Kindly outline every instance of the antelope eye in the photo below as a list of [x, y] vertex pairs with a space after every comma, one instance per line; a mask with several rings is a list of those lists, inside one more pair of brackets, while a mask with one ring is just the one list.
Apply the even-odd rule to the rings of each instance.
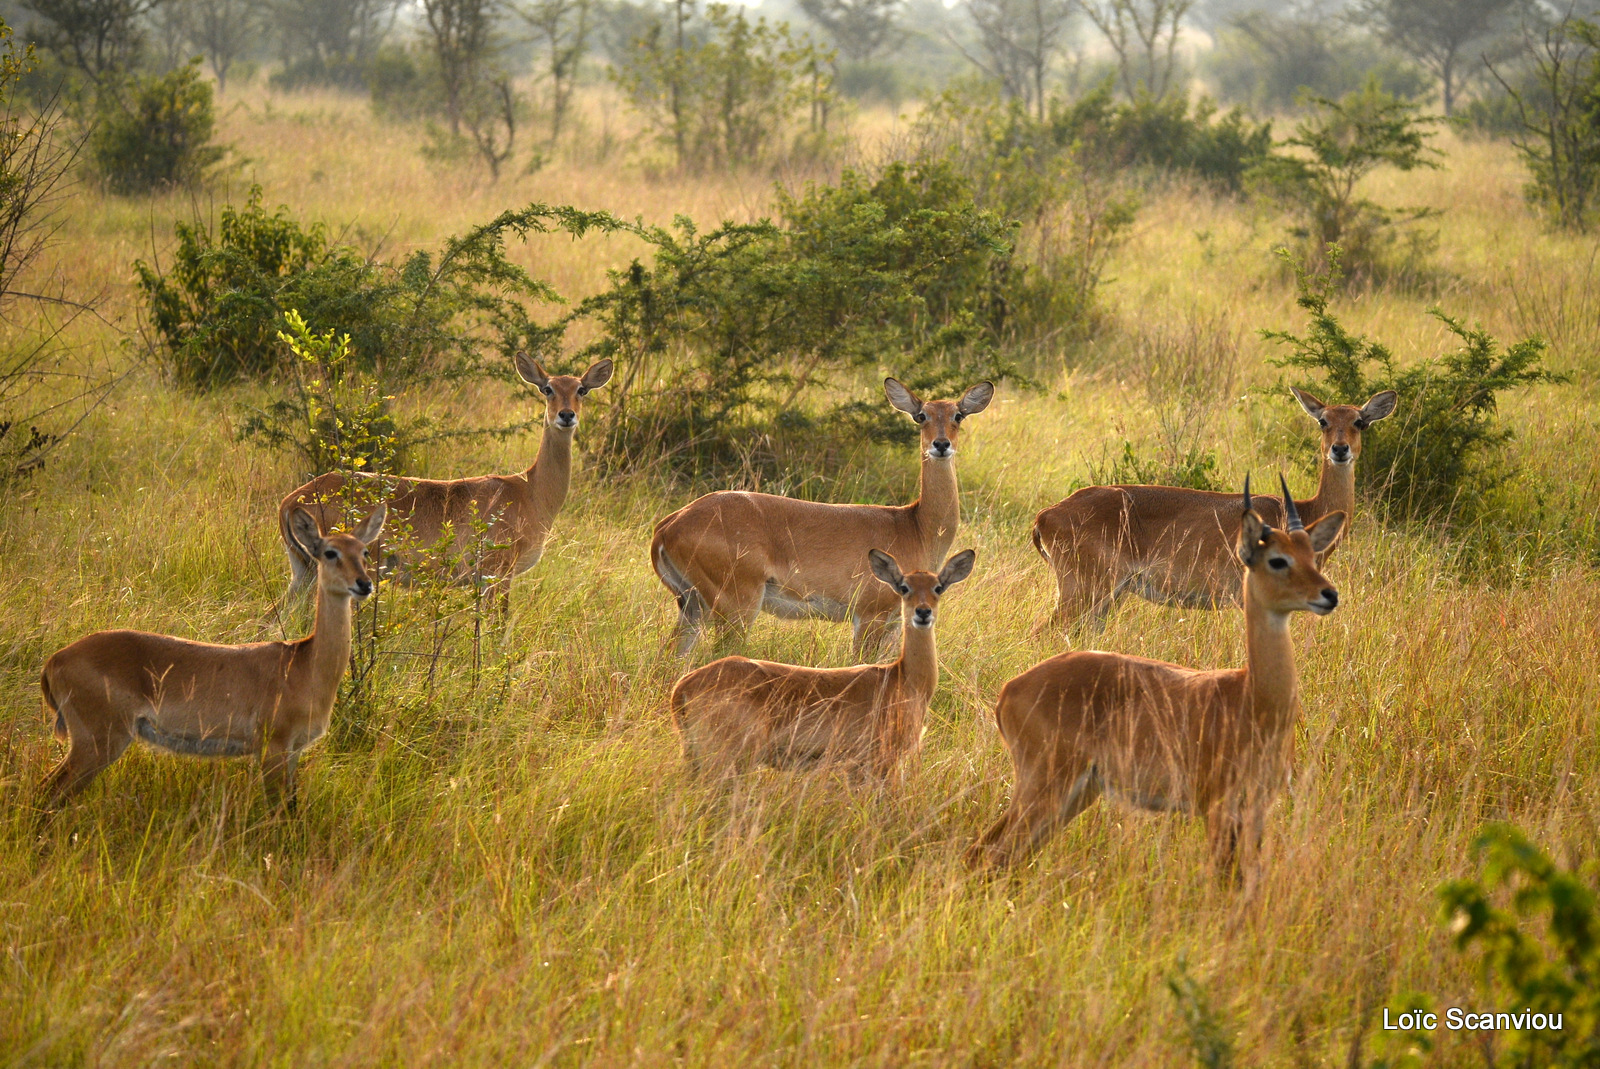
[[1289, 563], [1287, 559], [1280, 557], [1275, 557], [1268, 560], [1270, 567], [1276, 570], [1285, 570], [1289, 567]]
[[958, 412], [953, 416], [953, 422], [960, 424], [965, 418], [965, 414]]
[[943, 584], [937, 584], [933, 589], [933, 593], [936, 595], [942, 595], [945, 588]]
[[338, 560], [338, 553], [334, 550], [330, 549], [325, 551], [324, 557], [329, 560]]
[[542, 393], [546, 396], [552, 396], [554, 391], [550, 386], [541, 386], [540, 388]]
[[1318, 422], [1320, 427], [1324, 429], [1327, 429], [1329, 425], [1327, 420], [1324, 418], [1319, 418]]
[[911, 589], [908, 584], [901, 584], [898, 591], [903, 595], [908, 595], [911, 593]]
[[589, 391], [589, 388], [585, 386], [580, 386], [576, 391], [579, 396], [586, 396]]
[[920, 424], [925, 423], [928, 417], [925, 412], [919, 412], [913, 415], [914, 422]]
[[1367, 421], [1363, 419], [1359, 419], [1354, 422], [1355, 429], [1360, 430], [1366, 429], [1369, 425]]

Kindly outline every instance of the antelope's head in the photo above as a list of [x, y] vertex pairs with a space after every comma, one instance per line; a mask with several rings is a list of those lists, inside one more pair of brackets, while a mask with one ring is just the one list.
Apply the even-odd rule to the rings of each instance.
[[972, 386], [957, 401], [941, 400], [923, 402], [898, 380], [891, 377], [885, 379], [885, 392], [893, 407], [908, 414], [920, 427], [923, 455], [934, 460], [952, 459], [956, 453], [955, 444], [961, 424], [966, 417], [983, 411], [993, 398], [994, 388], [992, 383], [984, 381]]
[[925, 571], [902, 572], [893, 556], [881, 550], [871, 549], [868, 555], [871, 569], [877, 578], [894, 589], [901, 596], [903, 618], [912, 628], [929, 629], [935, 625], [938, 600], [950, 587], [966, 579], [971, 573], [975, 560], [975, 550], [968, 549], [952, 555], [937, 574]]
[[1391, 415], [1396, 408], [1397, 394], [1392, 390], [1385, 390], [1374, 395], [1361, 407], [1349, 405], [1325, 405], [1314, 395], [1302, 389], [1290, 387], [1292, 394], [1306, 412], [1317, 421], [1321, 430], [1321, 455], [1329, 462], [1340, 465], [1353, 464], [1361, 452], [1362, 432], [1371, 424]]
[[606, 384], [613, 373], [613, 362], [607, 357], [594, 363], [580, 376], [561, 375], [549, 376], [539, 362], [524, 352], [517, 352], [515, 359], [516, 369], [523, 380], [537, 388], [546, 400], [546, 425], [560, 430], [571, 431], [576, 428], [583, 399], [589, 392]]
[[307, 555], [318, 563], [319, 584], [323, 591], [334, 597], [365, 597], [373, 591], [374, 583], [367, 570], [368, 546], [380, 537], [386, 519], [387, 505], [381, 504], [350, 533], [322, 534], [315, 518], [304, 507], [297, 507], [290, 518], [290, 532]]
[[1332, 612], [1338, 603], [1338, 591], [1330, 585], [1317, 566], [1316, 555], [1329, 548], [1341, 532], [1347, 516], [1343, 511], [1329, 512], [1308, 527], [1302, 523], [1282, 475], [1287, 525], [1282, 531], [1269, 526], [1252, 507], [1248, 475], [1244, 486], [1244, 514], [1236, 552], [1251, 576], [1246, 595], [1273, 612], [1284, 614], [1306, 610], [1320, 616]]

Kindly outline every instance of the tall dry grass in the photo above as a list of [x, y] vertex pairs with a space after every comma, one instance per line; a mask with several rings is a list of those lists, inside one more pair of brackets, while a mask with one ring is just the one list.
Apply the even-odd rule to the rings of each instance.
[[[1010, 774], [989, 715], [1004, 680], [1063, 645], [1029, 633], [1047, 611], [1052, 586], [1026, 538], [1032, 514], [1086, 474], [1107, 441], [1159, 442], [1163, 412], [1196, 406], [1191, 435], [1217, 451], [1227, 477], [1304, 469], [1286, 425], [1304, 415], [1248, 391], [1269, 378], [1256, 328], [1298, 325], [1290, 286], [1269, 252], [1280, 221], [1179, 186], [1149, 196], [1106, 293], [1114, 327], [1089, 351], [1066, 352], [1039, 396], [1007, 389], [962, 438], [963, 545], [979, 549], [978, 571], [940, 607], [941, 678], [920, 766], [898, 796], [852, 792], [832, 777], [761, 774], [726, 792], [686, 780], [663, 704], [677, 667], [662, 648], [675, 610], [645, 561], [650, 521], [683, 503], [684, 493], [649, 481], [603, 483], [580, 473], [542, 564], [518, 588], [510, 633], [472, 644], [470, 609], [439, 642], [424, 592], [383, 592], [379, 669], [303, 770], [302, 809], [292, 820], [267, 814], [249, 763], [192, 761], [135, 749], [41, 833], [27, 805], [32, 784], [59, 754], [37, 705], [37, 669], [51, 650], [94, 628], [130, 625], [225, 642], [300, 633], [271, 609], [287, 578], [272, 519], [292, 466], [233, 440], [236, 395], [182, 395], [140, 370], [0, 512], [0, 927], [0, 1061], [15, 1065], [242, 1064], [1184, 1064], [1189, 1040], [1164, 982], [1182, 960], [1220, 1014], [1242, 1065], [1352, 1065], [1375, 1052], [1377, 1007], [1406, 990], [1486, 1010], [1470, 965], [1447, 947], [1432, 889], [1470, 868], [1466, 845], [1486, 818], [1516, 820], [1569, 864], [1595, 855], [1600, 575], [1579, 555], [1542, 557], [1514, 585], [1474, 583], [1428, 531], [1388, 531], [1361, 517], [1329, 569], [1343, 596], [1337, 614], [1295, 624], [1306, 707], [1295, 778], [1272, 821], [1260, 899], [1247, 904], [1211, 878], [1195, 822], [1099, 807], [1058, 836], [1025, 871], [985, 881], [966, 873], [959, 854], [1004, 804]], [[1430, 290], [1353, 294], [1340, 311], [1411, 359], [1443, 343], [1425, 308], [1436, 301], [1501, 333], [1547, 329], [1575, 381], [1508, 404], [1528, 482], [1578, 516], [1598, 488], [1591, 260], [1578, 240], [1546, 234], [1520, 207], [1517, 169], [1504, 147], [1451, 141], [1448, 171], [1379, 179], [1378, 195], [1447, 207]], [[224, 127], [267, 199], [406, 250], [533, 199], [598, 207], [656, 222], [758, 215], [771, 187], [759, 174], [652, 180], [617, 157], [570, 159], [490, 185], [479, 172], [425, 162], [418, 131], [377, 125], [347, 100], [254, 95], [228, 100]], [[165, 245], [186, 197], [117, 202], [87, 190], [74, 201], [58, 264], [79, 286], [108, 291], [104, 324], [77, 327], [78, 354], [103, 353], [136, 318], [128, 262]], [[1096, 645], [1200, 666], [1241, 663], [1241, 617], [1123, 604]], [[559, 289], [579, 294], [636, 251], [620, 241], [542, 242], [520, 253]], [[799, 663], [846, 664], [847, 628], [763, 620], [749, 652]], [[863, 448], [836, 487], [842, 499], [909, 500], [917, 466], [906, 448]], [[419, 462], [437, 476], [527, 466], [535, 441], [438, 448]], [[1481, 1065], [1475, 1046], [1444, 1035], [1437, 1065]], [[474, 403], [509, 410], [510, 400], [486, 390]], [[1196, 358], [1214, 365], [1201, 382], [1183, 371]]]

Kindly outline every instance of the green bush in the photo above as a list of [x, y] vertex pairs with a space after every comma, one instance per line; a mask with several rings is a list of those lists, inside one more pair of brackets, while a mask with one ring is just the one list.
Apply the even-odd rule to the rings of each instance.
[[1201, 449], [1198, 445], [1189, 443], [1161, 457], [1146, 457], [1137, 453], [1132, 442], [1124, 439], [1121, 454], [1110, 463], [1091, 464], [1088, 478], [1082, 485], [1143, 485], [1172, 486], [1211, 491], [1222, 491], [1228, 488], [1219, 477], [1218, 460], [1214, 451]]
[[[847, 170], [836, 187], [817, 185], [778, 198], [779, 221], [723, 226], [703, 234], [682, 217], [674, 230], [646, 227], [637, 233], [652, 245], [652, 262], [612, 272], [610, 288], [580, 304], [568, 319], [592, 319], [601, 337], [581, 353], [583, 359], [611, 356], [627, 369], [617, 385], [600, 451], [613, 464], [629, 464], [663, 454], [676, 471], [697, 475], [750, 464], [751, 442], [812, 425], [815, 397], [835, 395], [854, 372], [891, 368], [915, 390], [952, 391], [1003, 371], [994, 343], [1004, 305], [993, 285], [1013, 228], [998, 216], [977, 207], [966, 184], [946, 165], [918, 167], [896, 162], [875, 179]], [[893, 434], [903, 421], [887, 421], [880, 403], [843, 400], [819, 413], [834, 426], [872, 435]]]
[[828, 142], [827, 119], [837, 99], [832, 86], [832, 52], [793, 34], [787, 23], [769, 24], [763, 16], [750, 21], [742, 7], [709, 3], [703, 17], [695, 16], [693, 3], [674, 3], [671, 14], [652, 19], [610, 75], [634, 109], [639, 112], [662, 145], [671, 149], [677, 165], [692, 170], [758, 165], [788, 155], [810, 156], [824, 150]]
[[995, 261], [996, 316], [992, 322], [996, 341], [1033, 344], [1083, 333], [1093, 321], [1095, 294], [1108, 259], [1135, 213], [1135, 201], [1099, 174], [1080, 166], [1077, 144], [1058, 137], [1051, 126], [1036, 119], [1017, 100], [1002, 101], [994, 87], [968, 85], [948, 91], [925, 107], [912, 131], [912, 157], [925, 167], [949, 168], [967, 185], [976, 206], [1012, 223], [1016, 232], [1009, 252]]
[[367, 66], [364, 77], [365, 84], [371, 95], [373, 110], [381, 119], [408, 120], [440, 117], [444, 112], [444, 93], [436, 68], [436, 63], [428, 53], [387, 44], [378, 50]]
[[[1560, 1030], [1517, 1029], [1502, 1038], [1507, 1059], [1499, 1064], [1557, 1069], [1595, 1069], [1600, 1066], [1600, 911], [1596, 899], [1596, 869], [1592, 861], [1585, 871], [1561, 870], [1517, 829], [1496, 823], [1485, 828], [1474, 842], [1474, 855], [1483, 860], [1483, 879], [1454, 879], [1440, 888], [1441, 914], [1459, 951], [1477, 950], [1481, 963], [1483, 981], [1492, 1007], [1562, 1016]], [[1512, 887], [1509, 911], [1494, 905], [1495, 891]], [[1542, 931], [1524, 932], [1523, 921], [1534, 920]]]
[[353, 363], [350, 335], [336, 336], [333, 330], [314, 335], [296, 310], [287, 311], [277, 338], [289, 353], [291, 394], [249, 412], [240, 430], [240, 437], [271, 449], [283, 449], [299, 455], [306, 476], [331, 471], [386, 473], [397, 470], [407, 448], [415, 442], [427, 425], [419, 420], [402, 426], [391, 410], [392, 397], [385, 395], [373, 374]]
[[1348, 332], [1328, 307], [1337, 282], [1337, 249], [1331, 272], [1319, 276], [1300, 270], [1297, 303], [1310, 314], [1310, 327], [1303, 337], [1284, 331], [1263, 331], [1263, 336], [1288, 346], [1291, 352], [1273, 365], [1307, 373], [1292, 381], [1330, 402], [1360, 403], [1382, 389], [1398, 393], [1395, 415], [1365, 431], [1357, 473], [1358, 489], [1372, 497], [1384, 515], [1392, 518], [1471, 521], [1495, 512], [1496, 491], [1516, 473], [1505, 452], [1515, 433], [1497, 418], [1497, 399], [1506, 392], [1566, 379], [1542, 367], [1546, 345], [1540, 338], [1528, 338], [1502, 349], [1484, 329], [1468, 327], [1436, 309], [1431, 312], [1460, 342], [1459, 349], [1401, 368], [1382, 344]]
[[1374, 78], [1364, 88], [1336, 100], [1308, 97], [1312, 112], [1282, 144], [1298, 152], [1265, 156], [1249, 173], [1252, 184], [1280, 200], [1298, 220], [1291, 232], [1314, 263], [1325, 265], [1330, 247], [1339, 246], [1350, 274], [1370, 279], [1394, 272], [1413, 273], [1437, 236], [1411, 232], [1412, 240], [1402, 261], [1395, 264], [1393, 254], [1402, 227], [1434, 215], [1430, 208], [1388, 208], [1358, 194], [1362, 179], [1384, 166], [1406, 171], [1439, 166], [1434, 157], [1440, 154], [1428, 144], [1435, 118], [1421, 116], [1416, 106], [1385, 92]]
[[1109, 80], [1071, 105], [1053, 104], [1048, 127], [1057, 146], [1078, 145], [1080, 162], [1107, 171], [1133, 170], [1190, 174], [1235, 194], [1241, 190], [1245, 174], [1268, 155], [1272, 147], [1271, 123], [1254, 123], [1237, 107], [1218, 119], [1216, 104], [1203, 96], [1192, 103], [1185, 93], [1173, 93], [1158, 99], [1142, 91], [1132, 102], [1116, 102]]
[[88, 159], [109, 189], [118, 194], [140, 194], [171, 186], [193, 185], [204, 179], [229, 151], [212, 143], [215, 121], [212, 85], [200, 73], [199, 58], [166, 74], [135, 77], [121, 87], [103, 87], [97, 101], [97, 120], [88, 144]]
[[[243, 208], [224, 206], [214, 229], [201, 220], [176, 223], [177, 246], [169, 270], [139, 260], [135, 265], [159, 355], [176, 380], [202, 389], [242, 378], [268, 378], [284, 370], [285, 348], [277, 341], [284, 314], [294, 308], [317, 334], [331, 330], [350, 335], [354, 364], [369, 369], [381, 367], [386, 388], [398, 389], [418, 380], [453, 379], [485, 373], [508, 376], [511, 356], [518, 348], [540, 353], [556, 336], [532, 319], [528, 303], [560, 300], [552, 290], [504, 257], [505, 238], [556, 228], [579, 234], [592, 227], [615, 228], [623, 225], [603, 214], [535, 205], [448, 240], [437, 258], [425, 249], [394, 265], [330, 240], [322, 224], [302, 225], [283, 207], [270, 214], [262, 207], [260, 187], [253, 188]], [[488, 344], [499, 356], [486, 364], [481, 352]]]

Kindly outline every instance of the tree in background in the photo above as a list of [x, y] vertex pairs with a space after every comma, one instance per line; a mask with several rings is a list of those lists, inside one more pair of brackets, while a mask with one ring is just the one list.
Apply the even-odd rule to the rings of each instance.
[[[46, 293], [37, 280], [23, 282], [62, 226], [56, 213], [77, 155], [79, 142], [63, 136], [63, 114], [54, 99], [38, 105], [24, 99], [20, 85], [36, 64], [33, 46], [18, 46], [8, 25], [0, 19], [0, 321], [15, 331], [10, 309], [19, 300], [56, 305], [74, 304]], [[46, 415], [61, 408], [60, 371], [45, 367], [46, 344], [17, 345], [15, 332], [0, 365], [0, 488], [38, 470], [61, 438]], [[54, 394], [40, 387], [54, 386]]]
[[140, 25], [161, 0], [24, 0], [25, 7], [45, 20], [45, 25], [33, 31], [39, 42], [66, 66], [81, 72], [97, 85], [133, 68], [144, 44]]
[[1045, 83], [1048, 73], [1065, 46], [1073, 7], [1072, 0], [968, 0], [968, 11], [978, 35], [982, 58], [972, 56], [952, 35], [951, 40], [973, 64], [998, 83], [1007, 97], [1019, 100], [1042, 120], [1046, 103]]
[[1479, 49], [1497, 34], [1505, 31], [1517, 10], [1526, 6], [1523, 0], [1363, 0], [1357, 11], [1385, 41], [1399, 49], [1430, 72], [1439, 82], [1444, 114], [1450, 117], [1465, 68], [1479, 58]]
[[1441, 154], [1428, 144], [1434, 119], [1418, 115], [1417, 107], [1383, 91], [1374, 79], [1367, 86], [1336, 101], [1312, 96], [1305, 101], [1314, 109], [1282, 144], [1300, 150], [1296, 155], [1272, 154], [1254, 168], [1252, 179], [1284, 201], [1302, 221], [1295, 233], [1309, 242], [1308, 256], [1317, 271], [1327, 268], [1333, 248], [1342, 248], [1347, 266], [1357, 275], [1372, 275], [1386, 244], [1393, 240], [1396, 223], [1414, 222], [1433, 214], [1430, 209], [1404, 209], [1384, 207], [1357, 193], [1364, 178], [1385, 165], [1404, 171], [1438, 167], [1435, 157]]
[[1134, 97], [1141, 86], [1158, 101], [1170, 88], [1176, 64], [1175, 49], [1181, 22], [1194, 0], [1076, 0], [1079, 6], [1112, 48], [1117, 58], [1119, 76], [1127, 96]]
[[421, 0], [428, 36], [445, 96], [445, 111], [452, 135], [459, 137], [464, 111], [482, 79], [492, 51], [497, 47], [497, 23], [502, 12], [499, 0]]
[[388, 34], [406, 0], [273, 0], [269, 9], [277, 30], [285, 69], [273, 78], [276, 83], [288, 87], [310, 83], [321, 83], [360, 87], [367, 66]]
[[259, 5], [251, 0], [166, 0], [185, 11], [185, 25], [188, 41], [203, 53], [217, 81], [219, 91], [225, 91], [228, 73], [234, 63], [250, 49], [261, 29]]
[[901, 35], [899, 20], [904, 10], [904, 0], [799, 0], [799, 6], [810, 19], [826, 31], [837, 49], [851, 62], [862, 63], [869, 61], [896, 42]]
[[1530, 66], [1531, 84], [1518, 87], [1494, 68], [1490, 69], [1513, 100], [1521, 130], [1515, 142], [1530, 170], [1529, 199], [1544, 208], [1558, 225], [1583, 231], [1590, 224], [1600, 186], [1600, 24], [1569, 15], [1541, 31], [1524, 30], [1524, 55]]
[[771, 25], [762, 17], [752, 22], [742, 8], [711, 4], [702, 20], [694, 19], [690, 0], [676, 0], [668, 20], [655, 21], [636, 42], [626, 61], [612, 69], [612, 77], [663, 142], [673, 145], [677, 164], [695, 171], [710, 166], [752, 165], [768, 160], [806, 114], [804, 135], [814, 142], [826, 136], [827, 116], [833, 100], [831, 81], [823, 72], [832, 65], [833, 53], [793, 34], [787, 24]]
[[540, 55], [541, 77], [548, 82], [550, 97], [550, 140], [552, 144], [559, 138], [575, 85], [580, 64], [587, 50], [592, 29], [593, 0], [533, 0], [513, 9], [530, 30]]

